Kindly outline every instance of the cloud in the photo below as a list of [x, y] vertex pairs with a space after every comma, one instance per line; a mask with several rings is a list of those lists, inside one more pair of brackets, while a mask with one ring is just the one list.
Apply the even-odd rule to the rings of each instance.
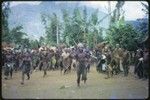
[[138, 18], [143, 18], [145, 14], [142, 10], [143, 7], [140, 1], [126, 1], [124, 6], [123, 7], [124, 11], [125, 9], [125, 19], [128, 20], [134, 20]]
[[[45, 32], [44, 27], [41, 23], [40, 20], [32, 20], [34, 21], [27, 22], [24, 27], [24, 28], [28, 34], [29, 38], [35, 40], [33, 39], [38, 39], [39, 37], [44, 35]], [[32, 29], [31, 30], [31, 28], [32, 28]]]
[[[125, 16], [125, 20], [134, 20], [138, 18], [143, 18], [145, 14], [144, 13], [142, 10], [143, 6], [141, 5], [141, 1], [125, 1], [125, 4], [123, 6], [123, 10], [125, 11], [124, 16]], [[82, 1], [81, 4], [84, 5], [89, 6], [87, 7], [97, 8], [101, 11], [106, 12], [104, 13], [108, 13], [108, 1], [87, 1], [89, 2], [85, 1]], [[111, 4], [111, 10], [112, 12], [115, 8], [117, 2], [116, 1], [112, 1], [110, 2]], [[146, 2], [145, 2], [143, 3], [148, 3]]]
[[[108, 11], [108, 1], [90, 1], [86, 2], [88, 1], [84, 1], [82, 2], [81, 3], [81, 4], [89, 7], [96, 8], [97, 10], [97, 8], [101, 11], [105, 12], [106, 14]], [[116, 1], [111, 1], [111, 7], [114, 8], [116, 3]]]
[[[141, 1], [125, 1], [125, 4], [123, 5], [123, 9], [125, 12], [125, 19], [128, 20], [135, 20], [135, 19], [144, 17], [144, 12], [142, 10], [143, 6], [141, 5]], [[102, 12], [108, 13], [108, 1], [55, 1], [56, 4], [63, 3], [72, 3], [76, 2], [77, 4], [77, 2], [81, 4], [82, 5], [83, 5], [97, 9], [98, 7], [99, 11], [104, 11]], [[41, 1], [11, 1], [10, 4], [11, 7], [14, 6], [21, 4], [24, 4], [37, 5], [41, 3]], [[115, 4], [116, 6], [117, 1], [110, 1], [111, 5], [111, 10], [113, 11], [115, 8]], [[143, 2], [146, 3], [148, 2]]]
[[42, 2], [40, 1], [10, 1], [10, 7], [11, 7], [21, 4], [25, 4], [34, 5], [38, 5]]

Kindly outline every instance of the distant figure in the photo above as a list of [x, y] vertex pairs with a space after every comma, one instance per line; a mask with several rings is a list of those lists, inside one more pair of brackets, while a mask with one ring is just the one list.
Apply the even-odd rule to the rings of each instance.
[[32, 52], [32, 63], [34, 70], [38, 67], [39, 60], [39, 56], [37, 51], [33, 51], [35, 52]]
[[124, 50], [122, 59], [122, 63], [124, 74], [124, 76], [128, 76], [129, 70], [130, 58], [129, 60], [130, 56], [129, 51], [125, 50]]
[[75, 58], [76, 52], [75, 48], [72, 48], [72, 50], [70, 54], [71, 60], [72, 58], [71, 68], [75, 68], [73, 69], [75, 70], [77, 66], [76, 56]]
[[48, 65], [48, 70], [54, 69], [52, 70], [56, 69], [54, 68], [56, 60], [55, 61], [54, 51], [51, 49], [50, 48], [47, 54], [47, 60], [48, 64], [47, 67]]
[[64, 75], [68, 70], [69, 72], [69, 68], [71, 65], [70, 58], [70, 54], [68, 50], [69, 49], [65, 49], [62, 54], [61, 57], [62, 55], [62, 60], [63, 68], [61, 68], [61, 73], [63, 69], [64, 71]]
[[8, 78], [9, 75], [11, 79], [12, 78], [13, 70], [14, 63], [13, 60], [13, 53], [12, 55], [11, 51], [8, 51], [6, 55], [6, 61], [4, 67], [5, 65], [4, 71], [5, 79], [9, 79]]
[[144, 79], [148, 79], [149, 75], [149, 64], [150, 66], [149, 61], [149, 49], [147, 48], [144, 49], [143, 63], [143, 77]]
[[61, 65], [60, 66], [61, 63], [61, 56], [62, 52], [61, 48], [57, 48], [55, 55], [56, 62], [55, 67], [57, 70]]
[[49, 61], [48, 57], [48, 53], [45, 51], [43, 51], [42, 56], [42, 66], [44, 73], [43, 77], [45, 77], [47, 75], [48, 63], [48, 59]]
[[116, 44], [116, 47], [113, 52], [113, 56], [112, 54], [114, 60], [115, 60], [117, 65], [116, 68], [116, 74], [118, 74], [123, 71], [123, 67], [119, 65], [122, 65], [122, 60], [121, 62], [123, 55], [123, 49], [119, 47], [119, 44]]
[[18, 51], [15, 55], [15, 60], [14, 58], [15, 62], [14, 67], [15, 72], [17, 72], [19, 69], [18, 70], [19, 66], [19, 59], [20, 57]]
[[143, 78], [143, 66], [142, 68], [143, 64], [143, 50], [139, 48], [136, 53], [136, 58], [135, 65], [134, 74], [138, 74], [136, 75], [140, 78], [138, 79]]
[[86, 63], [87, 72], [90, 72], [91, 60], [91, 54], [89, 48], [85, 48], [84, 51], [85, 54], [86, 52], [86, 60], [87, 58]]
[[32, 65], [31, 60], [30, 54], [29, 53], [25, 53], [21, 67], [22, 69], [22, 80], [21, 84], [24, 84], [24, 80], [25, 74], [26, 74], [28, 78], [26, 79], [29, 80], [30, 78], [30, 73]]

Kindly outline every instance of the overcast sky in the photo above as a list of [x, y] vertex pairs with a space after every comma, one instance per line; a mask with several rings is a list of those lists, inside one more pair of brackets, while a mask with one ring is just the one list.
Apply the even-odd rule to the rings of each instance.
[[[144, 13], [141, 9], [144, 7], [142, 6], [140, 1], [125, 1], [125, 3], [123, 7], [123, 9], [125, 12], [125, 19], [128, 20], [134, 20], [138, 18], [142, 18], [144, 15]], [[108, 1], [76, 1], [75, 2], [79, 2], [83, 5], [89, 6], [90, 7], [97, 8], [102, 11], [107, 13]], [[10, 4], [11, 8], [13, 6], [19, 5], [17, 4], [22, 4], [24, 3], [32, 5], [37, 5], [41, 3], [41, 1], [12, 1]], [[111, 1], [111, 9], [113, 10], [115, 7], [116, 1]], [[64, 1], [54, 1], [57, 3], [61, 3]], [[66, 2], [70, 3], [74, 2], [74, 1], [68, 1]], [[147, 2], [143, 2], [145, 3], [149, 4]]]

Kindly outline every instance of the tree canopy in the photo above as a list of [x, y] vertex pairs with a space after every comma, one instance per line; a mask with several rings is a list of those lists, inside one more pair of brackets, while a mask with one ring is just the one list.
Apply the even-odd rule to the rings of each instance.
[[[110, 14], [106, 15], [111, 17], [110, 22], [109, 28], [104, 30], [100, 24], [101, 21], [105, 19], [106, 18], [100, 19], [99, 18], [99, 10], [97, 9], [93, 10], [93, 12], [89, 15], [86, 6], [82, 9], [78, 8], [79, 7], [75, 8], [74, 9], [71, 13], [66, 9], [61, 9], [62, 19], [60, 17], [57, 13], [52, 13], [54, 14], [49, 15], [46, 13], [41, 12], [41, 23], [43, 23], [45, 30], [45, 36], [41, 36], [38, 40], [32, 40], [27, 37], [25, 37], [28, 33], [23, 32], [23, 28], [25, 28], [21, 25], [15, 26], [11, 29], [9, 29], [8, 21], [9, 15], [10, 14], [11, 14], [10, 6], [9, 2], [3, 2], [2, 5], [2, 42], [13, 43], [17, 45], [22, 45], [29, 48], [37, 48], [40, 46], [46, 45], [48, 46], [60, 44], [64, 44], [68, 46], [71, 46], [81, 42], [86, 43], [88, 47], [93, 48], [97, 44], [101, 42], [105, 41], [109, 42], [111, 46], [115, 47], [116, 44], [120, 44], [120, 46], [128, 50], [136, 50], [138, 46], [138, 43], [145, 39], [148, 35], [148, 20], [147, 16], [149, 12], [148, 5], [144, 4], [146, 3], [140, 3], [143, 5], [144, 9], [140, 9], [145, 12], [146, 17], [138, 20], [140, 23], [138, 27], [136, 28], [129, 24], [126, 24], [124, 17], [124, 12], [122, 8], [125, 3], [125, 1], [118, 1], [112, 14]], [[106, 31], [106, 35], [105, 39], [103, 36], [103, 32]]]

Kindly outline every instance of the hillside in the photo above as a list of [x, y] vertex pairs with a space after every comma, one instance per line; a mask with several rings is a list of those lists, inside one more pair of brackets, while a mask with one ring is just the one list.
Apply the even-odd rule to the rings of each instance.
[[[34, 35], [34, 38], [38, 38], [44, 34], [44, 28], [41, 22], [41, 15], [42, 13], [51, 14], [54, 12], [58, 15], [62, 22], [62, 16], [61, 9], [67, 9], [70, 13], [71, 14], [73, 12], [74, 8], [78, 7], [81, 11], [83, 10], [84, 6], [85, 5], [81, 5], [79, 2], [65, 3], [65, 1], [62, 3], [57, 3], [54, 1], [50, 1], [52, 2], [45, 1], [47, 2], [42, 2], [38, 5], [20, 4], [16, 6], [12, 7], [11, 8], [11, 13], [9, 19], [9, 24], [10, 28], [15, 27], [17, 25], [23, 25], [24, 29], [23, 31], [27, 33], [28, 33], [29, 37], [32, 37], [32, 40]], [[105, 28], [109, 27], [108, 26], [108, 18], [106, 18], [100, 25]], [[91, 13], [96, 9], [88, 7], [87, 6], [87, 11], [89, 18], [91, 15]], [[104, 12], [100, 11], [99, 12], [99, 20], [103, 18], [106, 14]]]

